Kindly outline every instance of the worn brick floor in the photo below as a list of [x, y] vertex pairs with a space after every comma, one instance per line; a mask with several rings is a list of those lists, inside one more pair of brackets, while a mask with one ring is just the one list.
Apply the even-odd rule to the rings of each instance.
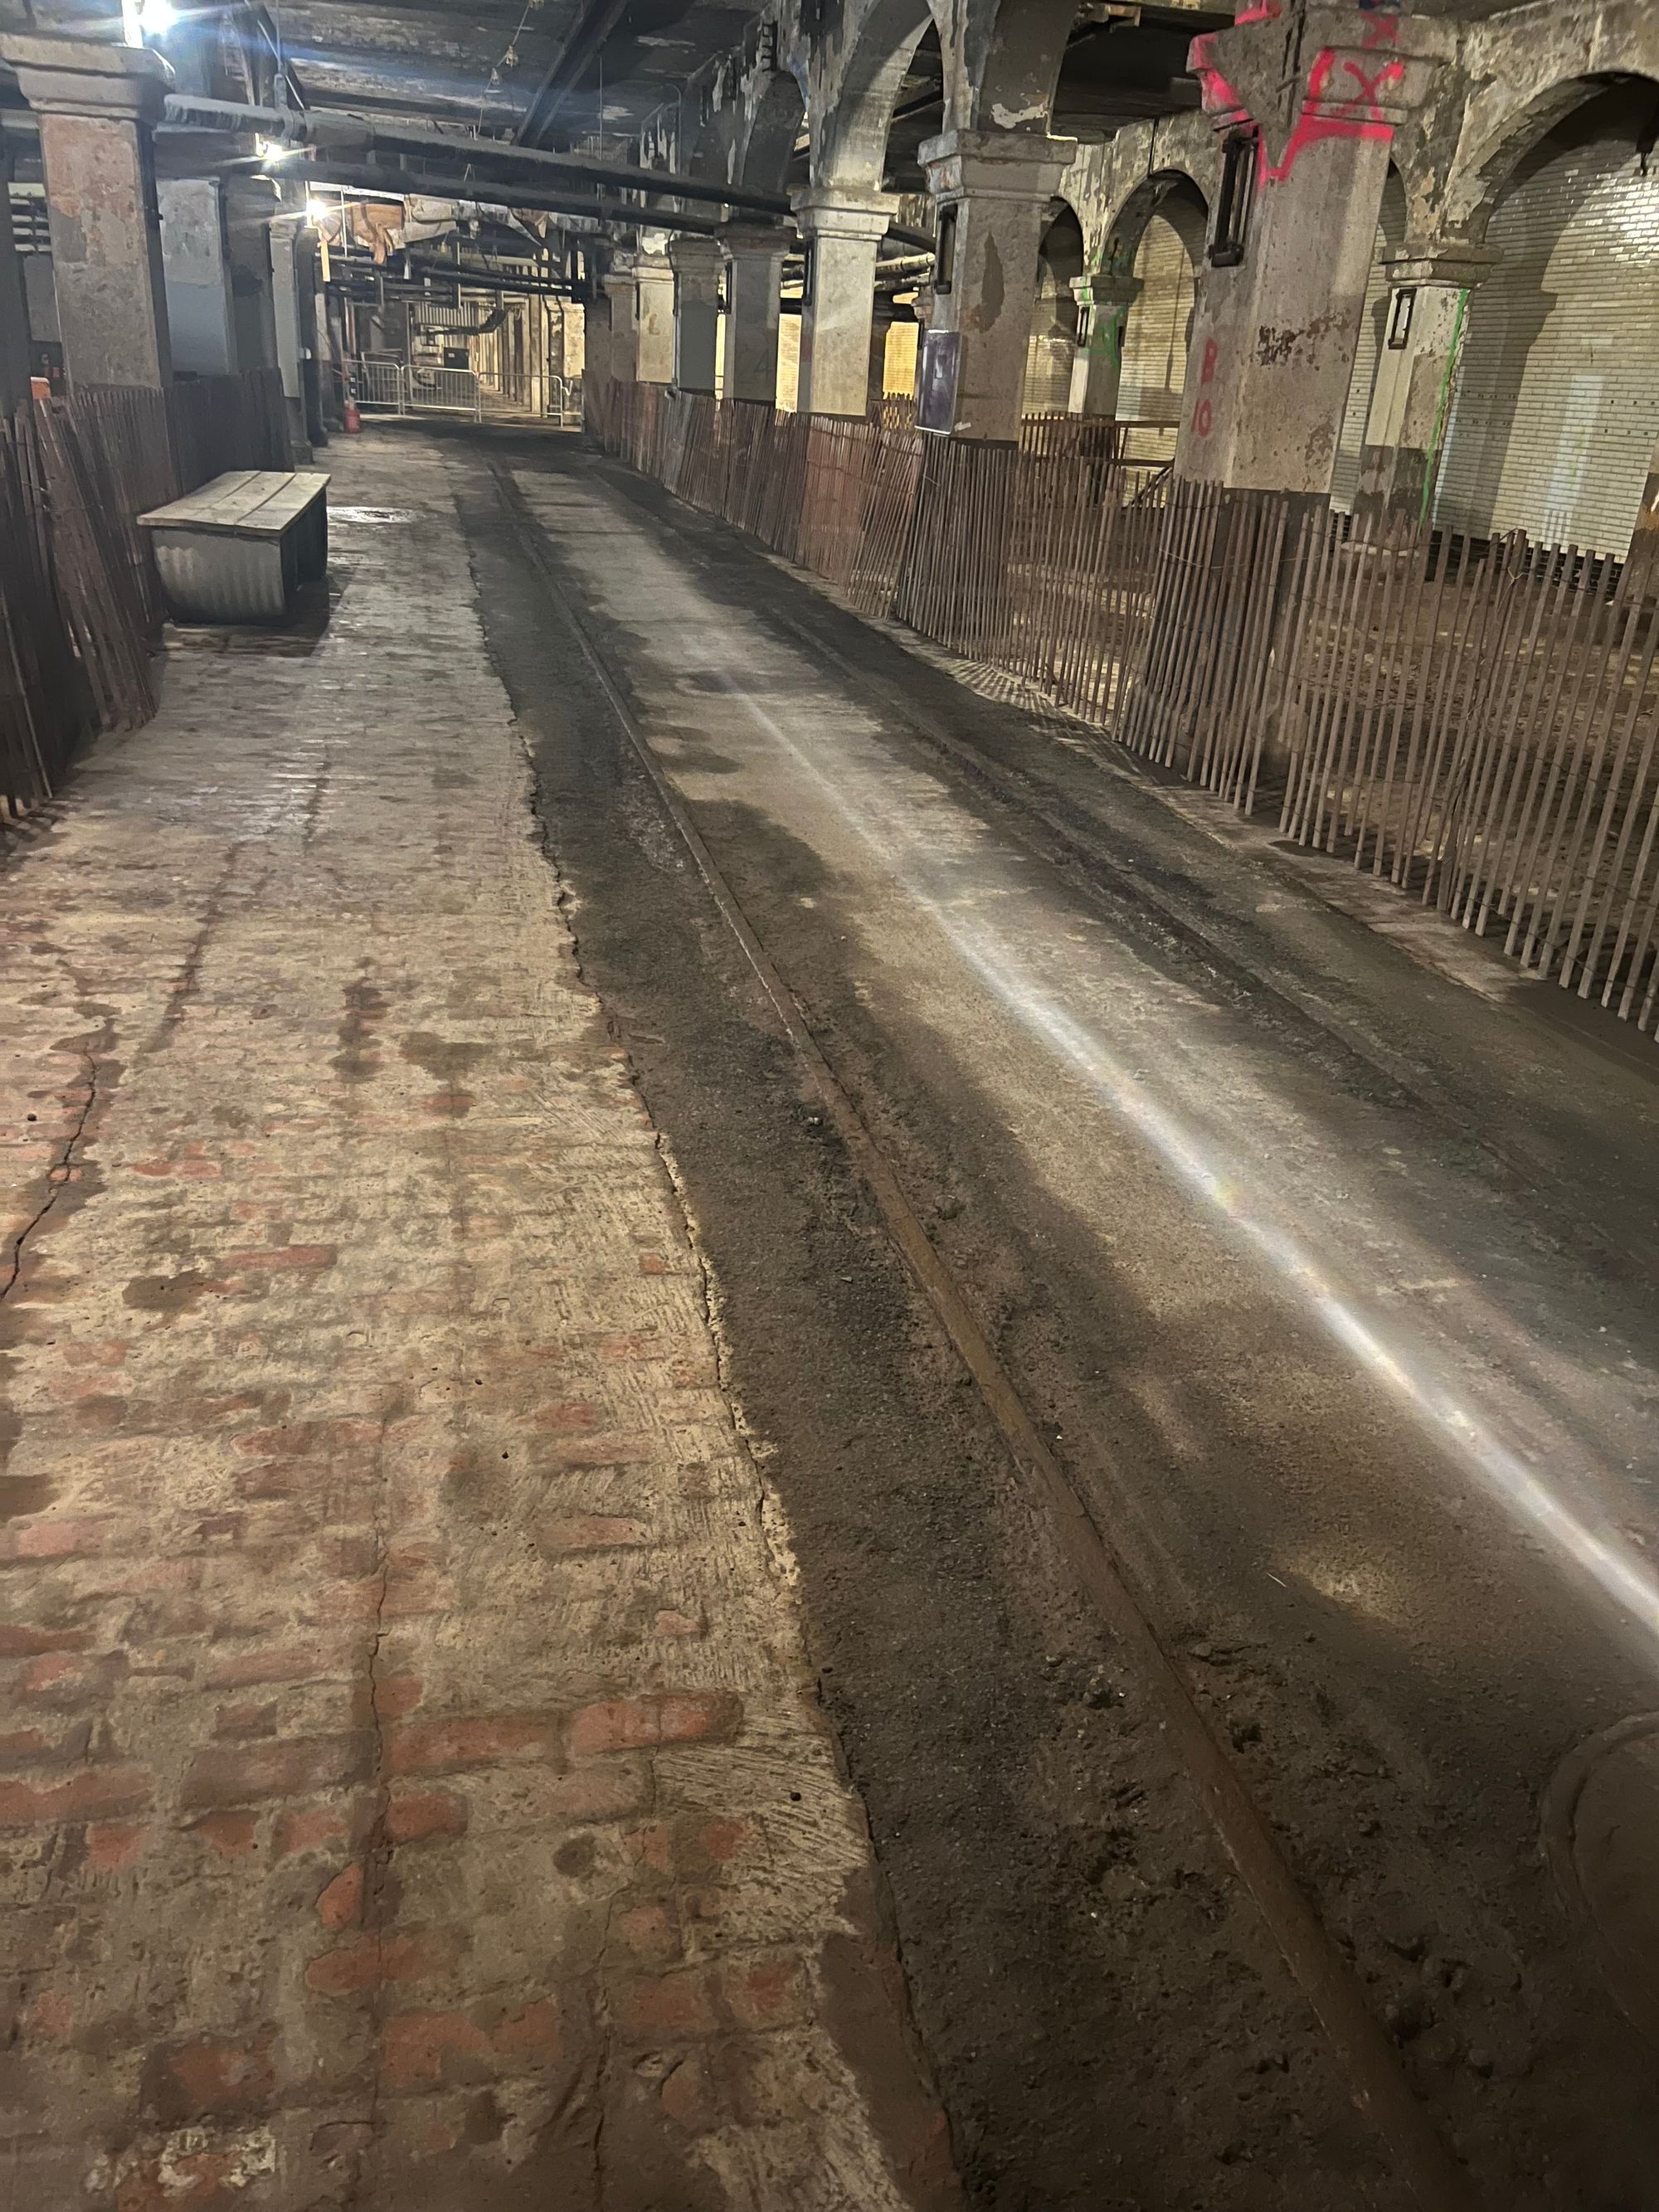
[[860, 1817], [814, 1711], [788, 1595], [787, 1543], [723, 1400], [697, 1268], [655, 1136], [575, 963], [507, 703], [487, 663], [440, 448], [388, 434], [334, 451], [337, 607], [318, 643], [189, 641], [172, 655], [161, 719], [100, 749], [54, 817], [15, 842], [1, 869], [0, 1102], [3, 1355], [5, 1768], [0, 1794], [9, 1998], [0, 2194], [18, 2210], [354, 2207], [415, 2212], [938, 2205], [951, 2193], [940, 2134], [903, 2042]]

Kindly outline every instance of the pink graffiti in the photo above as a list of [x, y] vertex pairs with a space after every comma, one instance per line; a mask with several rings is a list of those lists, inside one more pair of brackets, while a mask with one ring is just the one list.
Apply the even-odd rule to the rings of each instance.
[[[1345, 58], [1341, 67], [1357, 88], [1345, 99], [1332, 99], [1330, 82], [1337, 63], [1336, 50], [1328, 46], [1318, 52], [1310, 71], [1307, 88], [1296, 122], [1279, 162], [1268, 162], [1265, 137], [1258, 137], [1258, 183], [1284, 182], [1308, 147], [1330, 138], [1367, 141], [1390, 140], [1394, 131], [1382, 110], [1383, 88], [1404, 79], [1404, 64], [1395, 59], [1386, 60], [1370, 75], [1352, 58]], [[1211, 33], [1194, 40], [1189, 60], [1200, 80], [1203, 107], [1209, 112], [1236, 112], [1255, 122], [1243, 99], [1214, 64]], [[1368, 27], [1363, 45], [1369, 51], [1398, 38], [1399, 14], [1378, 10]], [[1276, 0], [1261, 0], [1260, 11], [1238, 16], [1237, 21], [1264, 20], [1269, 11], [1277, 15]]]
[[1359, 89], [1345, 100], [1339, 101], [1328, 112], [1314, 112], [1315, 103], [1324, 101], [1336, 58], [1334, 49], [1321, 51], [1310, 71], [1307, 97], [1279, 162], [1267, 164], [1265, 141], [1260, 147], [1261, 175], [1264, 182], [1284, 181], [1308, 146], [1332, 137], [1390, 141], [1393, 128], [1382, 112], [1381, 88], [1404, 78], [1404, 65], [1396, 60], [1385, 63], [1369, 77], [1353, 60], [1344, 61], [1344, 70], [1354, 79]]

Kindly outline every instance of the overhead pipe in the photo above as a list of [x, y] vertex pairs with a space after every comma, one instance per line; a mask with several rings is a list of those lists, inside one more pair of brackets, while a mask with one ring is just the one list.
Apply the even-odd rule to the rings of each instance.
[[[494, 188], [509, 191], [512, 207], [574, 216], [627, 227], [718, 237], [725, 227], [716, 217], [641, 209], [624, 203], [585, 198], [534, 187], [502, 186], [497, 182]], [[439, 198], [477, 200], [477, 179], [469, 180], [409, 170], [382, 170], [369, 163], [334, 157], [325, 152], [307, 168], [307, 178], [319, 183], [338, 182], [383, 191], [388, 198], [407, 198], [411, 193]]]
[[339, 257], [329, 281], [331, 285], [356, 297], [371, 298], [380, 289], [410, 294], [411, 301], [428, 295], [428, 278], [465, 289], [514, 296], [535, 297], [570, 301], [578, 298], [574, 290], [532, 279], [509, 277], [501, 274], [457, 270], [453, 264], [411, 263], [416, 272], [406, 278], [380, 268], [371, 269]]
[[574, 154], [555, 154], [430, 126], [387, 125], [331, 114], [297, 114], [292, 110], [259, 107], [183, 93], [168, 93], [165, 107], [169, 122], [256, 131], [294, 143], [319, 146], [356, 143], [374, 151], [422, 155], [441, 154], [471, 163], [487, 161], [526, 173], [554, 172], [603, 185], [696, 200], [781, 216], [792, 213], [788, 198], [667, 172], [645, 169]]
[[[397, 154], [442, 155], [473, 165], [485, 161], [522, 174], [554, 173], [580, 180], [786, 217], [793, 213], [787, 198], [667, 172], [606, 162], [585, 155], [556, 154], [426, 127], [386, 126], [329, 116], [296, 116], [293, 111], [258, 107], [172, 92], [167, 97], [167, 115], [175, 123], [261, 132], [292, 143]], [[721, 228], [717, 222], [671, 216], [664, 210], [606, 207], [603, 218], [637, 227], [710, 234]], [[902, 244], [932, 252], [935, 243], [927, 234], [895, 227], [886, 235]], [[549, 211], [592, 213], [588, 204], [556, 208]], [[538, 204], [523, 197], [522, 204]]]

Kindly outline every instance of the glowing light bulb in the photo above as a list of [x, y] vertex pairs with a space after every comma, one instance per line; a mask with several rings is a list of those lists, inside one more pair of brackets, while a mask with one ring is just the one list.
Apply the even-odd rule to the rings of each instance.
[[138, 26], [146, 38], [159, 39], [164, 37], [173, 27], [178, 19], [178, 11], [169, 0], [141, 0], [137, 13]]

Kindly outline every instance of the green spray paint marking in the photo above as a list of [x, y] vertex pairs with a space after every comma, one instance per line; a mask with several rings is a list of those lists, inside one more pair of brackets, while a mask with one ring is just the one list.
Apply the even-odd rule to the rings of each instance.
[[1460, 289], [1447, 358], [1440, 384], [1419, 509], [1419, 527], [1427, 519], [1437, 481], [1439, 453], [1445, 424], [1449, 394], [1457, 358], [1469, 291], [1468, 286]]

